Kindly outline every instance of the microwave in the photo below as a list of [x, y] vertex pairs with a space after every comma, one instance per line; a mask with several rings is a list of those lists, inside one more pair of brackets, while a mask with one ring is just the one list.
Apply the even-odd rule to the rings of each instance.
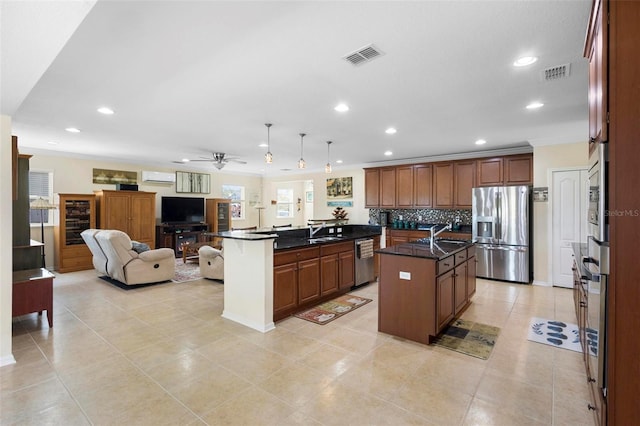
[[598, 143], [597, 146], [590, 155], [589, 162], [587, 201], [588, 210], [587, 211], [588, 235], [599, 242], [609, 242], [608, 221], [608, 213], [607, 209], [608, 203], [607, 180], [608, 164], [608, 148], [606, 143]]

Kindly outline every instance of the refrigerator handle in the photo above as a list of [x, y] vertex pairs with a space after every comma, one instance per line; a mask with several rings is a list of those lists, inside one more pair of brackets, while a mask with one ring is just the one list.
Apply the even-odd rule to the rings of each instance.
[[495, 230], [495, 234], [494, 232], [495, 237], [498, 241], [502, 240], [502, 204], [501, 193], [497, 192], [495, 195], [496, 217]]

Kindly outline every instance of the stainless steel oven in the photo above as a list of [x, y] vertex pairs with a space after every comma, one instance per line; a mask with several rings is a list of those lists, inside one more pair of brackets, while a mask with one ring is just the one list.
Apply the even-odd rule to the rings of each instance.
[[608, 159], [607, 144], [603, 143], [599, 143], [597, 147], [590, 156], [589, 162], [588, 185], [588, 198], [587, 202], [588, 208], [587, 218], [588, 224], [588, 235], [592, 236], [598, 241], [604, 242], [608, 241], [608, 218], [606, 209], [607, 203], [607, 193], [606, 189], [607, 181], [607, 171]]

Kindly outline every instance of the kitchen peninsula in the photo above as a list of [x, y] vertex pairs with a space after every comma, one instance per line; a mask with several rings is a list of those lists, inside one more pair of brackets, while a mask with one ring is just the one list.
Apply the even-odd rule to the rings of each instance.
[[376, 251], [380, 256], [378, 331], [425, 344], [427, 344], [468, 306], [476, 288], [475, 243], [460, 240], [436, 239], [433, 246], [428, 238], [416, 241], [403, 243]]
[[378, 226], [358, 225], [317, 226], [312, 236], [308, 227], [294, 227], [274, 230], [269, 228], [250, 232], [237, 231], [213, 233], [216, 237], [224, 238], [224, 306], [223, 317], [265, 333], [275, 328], [275, 321], [349, 291], [355, 283], [355, 241], [364, 238], [374, 239], [374, 248], [378, 248], [382, 228]]

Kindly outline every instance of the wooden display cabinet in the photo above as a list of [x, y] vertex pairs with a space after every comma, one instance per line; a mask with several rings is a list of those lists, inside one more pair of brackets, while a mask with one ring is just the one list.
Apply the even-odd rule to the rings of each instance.
[[131, 240], [137, 241], [155, 248], [155, 232], [156, 220], [155, 209], [156, 205], [155, 200], [156, 194], [151, 192], [115, 190], [101, 190], [96, 192], [97, 222], [100, 229], [113, 229], [125, 232]]
[[60, 218], [58, 225], [54, 227], [55, 251], [55, 263], [57, 271], [63, 273], [75, 271], [93, 269], [92, 254], [82, 238], [81, 234], [84, 230], [96, 228], [96, 212], [95, 195], [89, 194], [58, 194], [58, 201]]
[[[231, 210], [230, 205], [231, 201], [229, 199], [213, 198], [205, 200], [205, 222], [208, 224], [210, 232], [216, 233], [230, 231], [231, 229]], [[222, 239], [214, 238], [214, 245], [222, 245]]]

